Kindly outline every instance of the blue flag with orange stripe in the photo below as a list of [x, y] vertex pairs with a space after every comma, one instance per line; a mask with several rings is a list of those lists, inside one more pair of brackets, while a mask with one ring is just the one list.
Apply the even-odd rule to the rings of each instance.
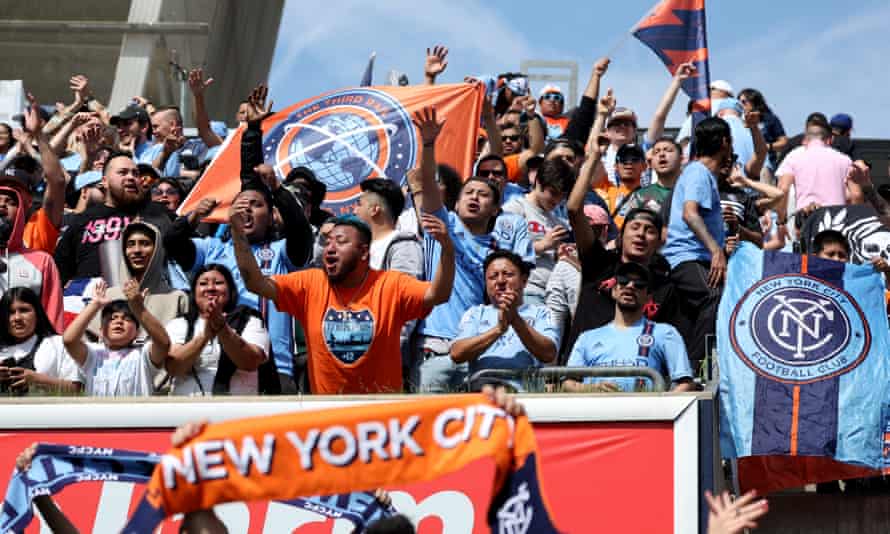
[[725, 458], [761, 457], [755, 461], [739, 465], [739, 477], [744, 487], [767, 491], [814, 482], [867, 475], [885, 467], [885, 435], [890, 397], [890, 345], [882, 276], [869, 265], [856, 265], [777, 251], [763, 251], [747, 243], [739, 247], [730, 260], [717, 322], [721, 409], [721, 448]]
[[662, 0], [636, 27], [632, 34], [651, 49], [662, 61], [673, 76], [679, 65], [686, 62], [693, 62], [697, 69], [696, 75], [685, 80], [682, 85], [682, 89], [694, 102], [693, 111], [702, 112], [703, 118], [710, 110], [709, 81], [709, 64], [705, 9], [705, 0]]

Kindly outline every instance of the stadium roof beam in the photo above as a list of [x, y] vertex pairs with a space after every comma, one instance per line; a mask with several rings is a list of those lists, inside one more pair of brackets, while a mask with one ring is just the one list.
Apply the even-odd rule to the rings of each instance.
[[0, 31], [47, 32], [75, 32], [108, 33], [149, 34], [155, 35], [188, 34], [209, 34], [210, 24], [201, 22], [150, 22], [146, 23], [132, 22], [116, 22], [61, 20], [57, 21], [47, 20], [18, 20], [0, 19]]
[[[578, 62], [568, 61], [530, 60], [522, 60], [520, 64], [520, 71], [526, 74], [530, 81], [559, 82], [568, 82], [568, 92], [566, 95], [566, 106], [576, 105], [578, 96], [577, 78], [578, 74]], [[557, 73], [545, 72], [540, 72], [541, 68], [549, 71], [556, 70]]]

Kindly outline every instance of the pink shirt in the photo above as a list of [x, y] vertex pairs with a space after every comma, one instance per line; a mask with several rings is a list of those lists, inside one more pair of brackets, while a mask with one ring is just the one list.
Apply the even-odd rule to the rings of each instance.
[[846, 180], [853, 161], [844, 154], [817, 140], [809, 140], [807, 145], [799, 147], [791, 151], [782, 162], [776, 174], [780, 178], [786, 175], [793, 175], [796, 193], [796, 206], [801, 209], [812, 203], [816, 203], [822, 206], [842, 205], [846, 204]]

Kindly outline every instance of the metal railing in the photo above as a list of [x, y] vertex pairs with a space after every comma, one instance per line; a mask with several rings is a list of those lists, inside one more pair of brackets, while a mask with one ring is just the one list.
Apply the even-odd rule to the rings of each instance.
[[535, 380], [596, 377], [631, 378], [646, 378], [652, 382], [652, 390], [656, 392], [663, 392], [667, 390], [667, 384], [663, 376], [653, 369], [648, 367], [624, 366], [607, 367], [552, 367], [517, 369], [486, 369], [478, 371], [468, 378], [468, 383], [472, 389], [476, 384], [484, 384], [486, 379], [509, 380]]

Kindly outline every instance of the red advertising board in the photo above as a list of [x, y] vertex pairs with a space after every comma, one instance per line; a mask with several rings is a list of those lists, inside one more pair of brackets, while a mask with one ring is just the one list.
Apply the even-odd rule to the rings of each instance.
[[[676, 430], [674, 421], [616, 421], [538, 422], [532, 417], [541, 456], [541, 474], [548, 503], [560, 529], [569, 533], [602, 532], [646, 533], [677, 531]], [[492, 488], [492, 465], [478, 461], [463, 470], [427, 483], [391, 488], [395, 507], [417, 522], [419, 533], [457, 534], [487, 532], [485, 503]], [[0, 430], [0, 473], [11, 473], [17, 454], [34, 441], [162, 452], [169, 446], [170, 429], [115, 428], [111, 429], [17, 429]], [[86, 482], [69, 486], [54, 498], [60, 507], [83, 533], [117, 532], [142, 496], [142, 486], [117, 482]], [[345, 520], [338, 520], [342, 525], [312, 512], [277, 503], [236, 503], [217, 507], [217, 512], [233, 533], [269, 534], [290, 532], [335, 534], [351, 530]], [[175, 517], [163, 525], [161, 533], [178, 531]], [[35, 534], [41, 531], [36, 518], [26, 532]], [[645, 503], [646, 514], [639, 513], [640, 503]], [[5, 495], [5, 478], [0, 489]]]

